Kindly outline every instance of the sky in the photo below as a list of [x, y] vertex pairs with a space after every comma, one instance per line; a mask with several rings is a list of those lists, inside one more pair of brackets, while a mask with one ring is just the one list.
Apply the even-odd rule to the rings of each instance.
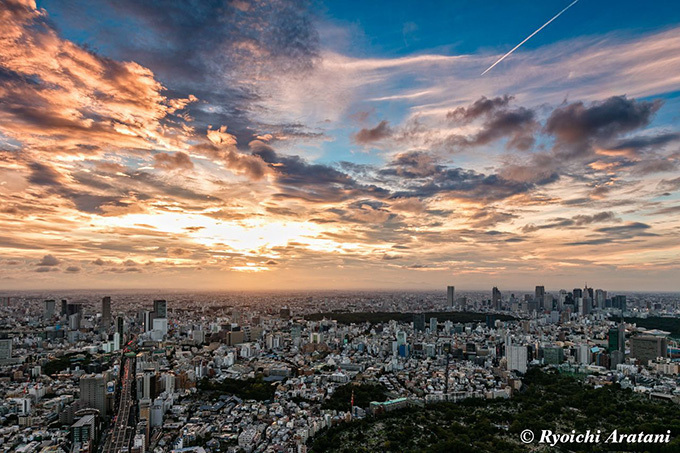
[[271, 1], [1, 0], [0, 5], [0, 290], [142, 288], [206, 290], [437, 289], [450, 285], [463, 289], [548, 287], [554, 289], [588, 286], [614, 290], [679, 291], [680, 277], [680, 6], [671, 1], [580, 0], [482, 77], [487, 68], [572, 2], [564, 1]]

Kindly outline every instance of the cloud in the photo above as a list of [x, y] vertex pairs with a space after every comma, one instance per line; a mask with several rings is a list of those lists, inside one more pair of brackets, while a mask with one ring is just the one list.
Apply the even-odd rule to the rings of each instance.
[[275, 175], [276, 184], [280, 191], [277, 196], [303, 199], [312, 202], [336, 202], [350, 199], [361, 196], [385, 197], [390, 193], [386, 189], [370, 184], [362, 184], [347, 174], [326, 165], [308, 163], [298, 156], [285, 156], [278, 154], [270, 145], [258, 140], [250, 142], [252, 153], [267, 163]]
[[56, 153], [85, 154], [96, 153], [109, 146], [128, 146], [134, 148], [166, 145], [169, 137], [175, 134], [175, 127], [163, 120], [182, 109], [195, 98], [170, 99], [162, 94], [163, 85], [155, 79], [152, 71], [134, 62], [120, 62], [100, 56], [60, 37], [44, 11], [10, 1], [0, 11], [0, 95], [3, 99], [0, 109], [0, 120], [3, 125], [3, 133], [20, 141], [23, 145]]
[[608, 140], [648, 125], [654, 115], [662, 105], [662, 101], [639, 101], [622, 96], [614, 96], [600, 102], [595, 102], [587, 106], [582, 102], [576, 102], [556, 109], [552, 112], [545, 125], [545, 131], [555, 136], [559, 145], [581, 145], [595, 140], [599, 141]]
[[[526, 233], [532, 232], [544, 229], [553, 229], [568, 228], [581, 227], [593, 224], [608, 222], [620, 222], [620, 220], [613, 211], [606, 211], [590, 215], [586, 215], [582, 214], [576, 215], [571, 218], [558, 218], [552, 219], [547, 223], [540, 225], [529, 224], [523, 227], [522, 231]], [[608, 230], [599, 229], [598, 232], [605, 232]]]
[[188, 170], [195, 168], [190, 158], [186, 153], [180, 151], [173, 154], [159, 153], [154, 155], [155, 167], [160, 169], [173, 170], [181, 169]]
[[365, 145], [380, 141], [386, 138], [391, 136], [393, 132], [389, 125], [388, 121], [382, 120], [376, 127], [369, 129], [364, 128], [359, 131], [353, 136], [353, 140], [358, 144]]
[[48, 254], [49, 255], [46, 255], [39, 261], [37, 265], [40, 266], [56, 266], [61, 262], [57, 258], [52, 255]]
[[483, 96], [467, 107], [459, 107], [446, 113], [447, 119], [457, 122], [468, 123], [478, 118], [483, 115], [487, 115], [496, 110], [507, 106], [514, 97], [506, 95], [489, 99], [485, 96]]

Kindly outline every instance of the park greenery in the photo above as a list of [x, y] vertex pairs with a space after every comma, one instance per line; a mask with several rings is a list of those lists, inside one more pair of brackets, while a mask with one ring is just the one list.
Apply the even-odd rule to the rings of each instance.
[[88, 353], [83, 354], [83, 353], [74, 352], [56, 358], [49, 361], [42, 366], [42, 373], [48, 376], [59, 373], [69, 368], [73, 368], [76, 366], [83, 368], [91, 362], [91, 355]]
[[[639, 327], [642, 327], [646, 329], [656, 329], [670, 332], [673, 337], [680, 337], [680, 318], [674, 317], [649, 317], [645, 318], [631, 317], [625, 317], [624, 320], [628, 323], [635, 324]], [[614, 316], [609, 319], [617, 322], [621, 322], [621, 317]]]
[[325, 400], [321, 408], [349, 412], [351, 408], [352, 393], [354, 396], [354, 404], [359, 407], [366, 408], [370, 405], [370, 402], [375, 401], [384, 402], [387, 398], [387, 389], [383, 384], [377, 383], [364, 383], [360, 384], [350, 383], [337, 388], [330, 397]]
[[262, 375], [257, 375], [256, 377], [245, 380], [233, 379], [228, 378], [221, 381], [216, 381], [205, 378], [198, 382], [197, 388], [200, 392], [210, 394], [214, 396], [227, 395], [232, 395], [245, 400], [252, 400], [265, 401], [274, 399], [275, 391], [275, 387], [271, 383], [264, 381]]
[[[473, 453], [498, 452], [555, 451], [598, 452], [613, 451], [643, 451], [668, 453], [680, 450], [680, 409], [675, 403], [654, 401], [615, 384], [595, 388], [570, 377], [537, 369], [530, 369], [525, 377], [523, 390], [509, 399], [468, 399], [455, 403], [445, 403], [397, 410], [373, 417], [336, 425], [321, 432], [310, 443], [312, 452], [469, 452]], [[670, 429], [672, 441], [667, 444], [571, 444], [539, 447], [536, 443], [526, 445], [520, 442], [519, 435], [526, 428], [538, 434], [543, 429], [561, 433], [595, 431], [599, 429], [604, 433], [611, 433], [615, 428], [619, 432], [664, 434]]]

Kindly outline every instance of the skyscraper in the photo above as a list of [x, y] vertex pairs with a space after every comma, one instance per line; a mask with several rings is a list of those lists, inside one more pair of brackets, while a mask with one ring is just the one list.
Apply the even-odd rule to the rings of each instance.
[[111, 298], [108, 296], [102, 298], [102, 321], [101, 323], [104, 328], [108, 328], [111, 323]]
[[535, 289], [535, 304], [536, 302], [538, 308], [541, 309], [545, 308], [544, 302], [545, 290], [544, 286], [536, 286]]
[[609, 352], [618, 351], [625, 354], [625, 328], [622, 323], [617, 326], [613, 328], [609, 329], [608, 338], [608, 348]]
[[447, 305], [450, 307], [454, 307], [455, 299], [455, 287], [453, 286], [448, 286], [447, 289]]
[[639, 360], [644, 366], [651, 360], [655, 360], [657, 357], [666, 358], [668, 354], [667, 351], [667, 339], [661, 336], [643, 335], [639, 335], [631, 338], [630, 343], [631, 347], [630, 356]]
[[48, 319], [52, 318], [55, 312], [56, 305], [56, 301], [54, 300], [45, 300], [45, 318]]
[[154, 300], [154, 317], [158, 319], [159, 318], [166, 318], [167, 316], [167, 304], [166, 300]]
[[413, 322], [414, 330], [417, 331], [424, 331], [425, 329], [425, 315], [422, 313], [415, 313], [413, 317]]
[[12, 358], [12, 339], [0, 339], [0, 361], [4, 360], [8, 360]]
[[80, 400], [85, 403], [87, 407], [98, 409], [101, 415], [106, 415], [106, 410], [107, 406], [106, 401], [106, 378], [101, 374], [92, 374], [88, 375], [83, 375], [80, 379]]
[[116, 320], [116, 332], [119, 333], [120, 337], [123, 338], [124, 332], [124, 319], [122, 316], [118, 316]]
[[506, 350], [507, 370], [514, 370], [522, 373], [526, 373], [528, 360], [527, 347], [525, 346], [515, 346], [507, 342], [506, 346]]
[[492, 292], [492, 305], [495, 310], [500, 310], [501, 306], [502, 298], [500, 290], [496, 287], [493, 287]]
[[597, 289], [596, 291], [595, 289], [595, 303], [597, 308], [600, 309], [604, 309], [606, 305], [607, 293], [607, 292], [601, 289]]

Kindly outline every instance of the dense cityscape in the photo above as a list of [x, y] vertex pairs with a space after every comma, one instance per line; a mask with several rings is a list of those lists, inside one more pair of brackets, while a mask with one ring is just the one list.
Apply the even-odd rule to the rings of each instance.
[[680, 1], [586, 0], [503, 1], [169, 0], [0, 0], [0, 453], [542, 453], [680, 453]]
[[[317, 434], [330, 427], [400, 409], [470, 399], [511, 398], [523, 388], [523, 375], [534, 366], [580, 377], [591, 386], [617, 385], [645, 396], [674, 404], [680, 402], [678, 332], [679, 295], [667, 293], [613, 293], [588, 287], [550, 292], [538, 285], [532, 293], [503, 291], [479, 292], [458, 291], [452, 286], [441, 292], [387, 293], [320, 292], [314, 293], [149, 293], [116, 292], [106, 296], [85, 292], [7, 294], [1, 300], [0, 389], [1, 451], [38, 452], [308, 452]], [[644, 326], [669, 320], [674, 332]]]

